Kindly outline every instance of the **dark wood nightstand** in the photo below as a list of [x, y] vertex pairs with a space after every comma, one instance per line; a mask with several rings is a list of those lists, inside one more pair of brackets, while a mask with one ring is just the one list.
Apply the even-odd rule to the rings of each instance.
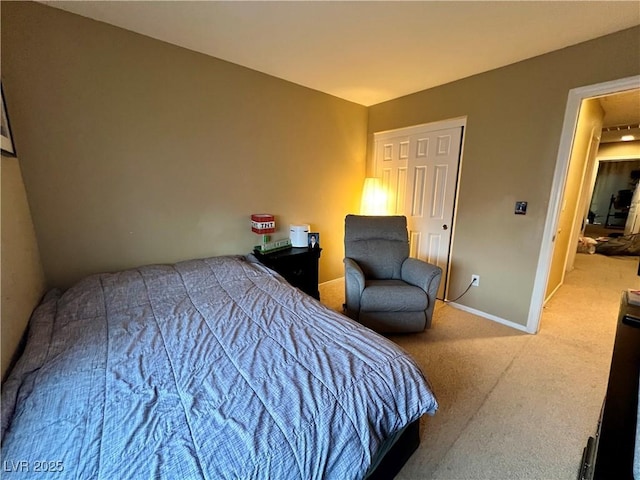
[[318, 265], [321, 249], [313, 250], [306, 247], [293, 247], [288, 249], [264, 254], [255, 251], [253, 252], [257, 259], [264, 265], [280, 274], [292, 285], [298, 288], [309, 295], [319, 300], [320, 297], [318, 287]]

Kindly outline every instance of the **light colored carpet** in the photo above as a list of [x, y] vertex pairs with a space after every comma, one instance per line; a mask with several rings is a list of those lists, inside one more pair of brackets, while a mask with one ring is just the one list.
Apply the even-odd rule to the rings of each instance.
[[[421, 445], [396, 478], [399, 480], [442, 479], [506, 479], [574, 480], [577, 475], [584, 445], [595, 431], [606, 389], [621, 292], [627, 288], [640, 288], [640, 278], [636, 275], [638, 257], [607, 257], [599, 255], [578, 255], [575, 269], [566, 276], [565, 283], [545, 307], [539, 334], [529, 335], [441, 303], [437, 304], [432, 328], [420, 334], [389, 336], [393, 341], [412, 354], [428, 377], [441, 407], [434, 417], [424, 417], [421, 422]], [[344, 299], [344, 284], [341, 279], [320, 285], [322, 302], [339, 312]]]

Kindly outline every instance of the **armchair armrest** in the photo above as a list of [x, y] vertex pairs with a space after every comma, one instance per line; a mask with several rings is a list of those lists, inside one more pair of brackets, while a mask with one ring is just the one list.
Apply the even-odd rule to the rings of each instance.
[[356, 318], [360, 309], [360, 299], [365, 286], [365, 279], [363, 271], [354, 259], [348, 257], [343, 259], [345, 267], [345, 294], [346, 314], [352, 318]]
[[432, 323], [433, 313], [442, 276], [442, 269], [438, 266], [413, 258], [408, 258], [402, 263], [401, 272], [402, 279], [406, 282], [421, 288], [426, 292], [428, 299], [428, 305], [425, 311], [426, 319], [426, 323], [425, 328], [430, 328]]
[[407, 258], [403, 263], [401, 269], [401, 276], [402, 280], [415, 286], [422, 288], [427, 294], [431, 304], [435, 299], [440, 284], [442, 273], [442, 269], [438, 266], [413, 258]]

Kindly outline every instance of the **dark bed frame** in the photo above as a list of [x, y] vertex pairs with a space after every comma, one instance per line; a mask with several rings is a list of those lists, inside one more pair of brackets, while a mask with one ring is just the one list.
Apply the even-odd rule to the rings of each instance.
[[384, 456], [374, 471], [366, 477], [366, 480], [392, 480], [397, 475], [408, 460], [418, 447], [420, 443], [420, 421], [417, 419], [406, 427], [403, 433]]

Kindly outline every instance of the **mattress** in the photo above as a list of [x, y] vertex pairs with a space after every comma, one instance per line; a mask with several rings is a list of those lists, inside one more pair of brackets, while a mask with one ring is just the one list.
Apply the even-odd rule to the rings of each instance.
[[437, 410], [437, 401], [423, 372], [408, 354], [387, 339], [350, 320], [289, 285], [281, 276], [258, 263], [252, 256], [227, 256], [187, 261], [171, 265], [152, 265], [120, 272], [90, 276], [64, 292], [50, 291], [32, 315], [25, 351], [2, 388], [2, 441], [3, 477], [41, 478], [43, 471], [58, 472], [61, 478], [106, 479], [249, 479], [363, 479], [380, 449], [408, 424]]

